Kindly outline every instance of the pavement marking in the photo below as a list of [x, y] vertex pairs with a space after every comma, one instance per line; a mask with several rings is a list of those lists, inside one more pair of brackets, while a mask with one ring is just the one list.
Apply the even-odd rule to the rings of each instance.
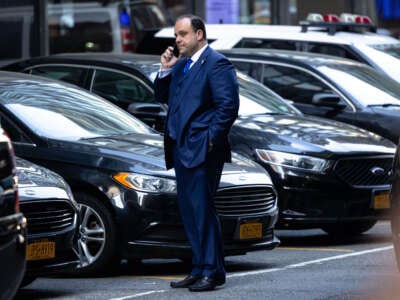
[[134, 298], [144, 296], [153, 294], [158, 293], [162, 293], [167, 291], [165, 290], [154, 290], [152, 291], [151, 291], [135, 294], [122, 297], [116, 298], [112, 298], [109, 300], [121, 300]]
[[336, 248], [315, 248], [297, 247], [282, 247], [280, 246], [275, 249], [280, 250], [288, 250], [307, 251], [319, 251], [336, 252], [353, 252], [355, 251], [350, 249]]
[[[266, 269], [262, 270], [245, 272], [241, 272], [227, 275], [227, 278], [242, 277], [251, 275], [255, 275], [274, 272], [287, 270], [290, 269], [303, 267], [308, 265], [317, 264], [324, 262], [335, 260], [342, 259], [350, 257], [359, 256], [372, 253], [390, 250], [393, 249], [393, 245], [388, 246], [366, 250], [333, 256], [323, 258], [314, 260], [307, 261], [289, 265], [279, 268]], [[163, 293], [168, 291], [166, 290], [153, 290], [151, 291], [145, 292], [126, 296], [118, 298], [112, 298], [108, 300], [121, 300], [130, 299], [157, 293]]]
[[273, 272], [286, 270], [289, 269], [302, 267], [313, 264], [317, 264], [328, 261], [346, 258], [349, 257], [358, 256], [372, 253], [384, 251], [393, 249], [393, 245], [361, 251], [345, 254], [328, 257], [309, 261], [288, 265], [284, 267], [280, 268], [275, 268], [263, 270], [246, 272], [237, 273], [228, 275], [228, 278], [248, 276], [249, 275], [254, 275]]

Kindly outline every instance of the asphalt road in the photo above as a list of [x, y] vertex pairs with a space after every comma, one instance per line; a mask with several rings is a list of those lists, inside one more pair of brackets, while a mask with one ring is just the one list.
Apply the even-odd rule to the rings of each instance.
[[213, 292], [193, 293], [185, 289], [171, 289], [168, 284], [172, 280], [181, 279], [190, 271], [190, 267], [178, 260], [145, 260], [137, 264], [122, 263], [112, 276], [107, 277], [87, 278], [62, 277], [54, 278], [40, 278], [19, 291], [15, 299], [106, 299], [118, 300], [137, 299], [252, 299], [306, 300], [317, 299], [400, 300], [400, 274], [397, 269], [391, 241], [389, 222], [380, 222], [368, 232], [352, 240], [342, 241], [334, 240], [319, 230], [285, 231], [287, 230], [276, 231], [281, 240], [281, 246], [271, 251], [257, 251], [242, 256], [226, 257], [228, 275], [226, 284]]

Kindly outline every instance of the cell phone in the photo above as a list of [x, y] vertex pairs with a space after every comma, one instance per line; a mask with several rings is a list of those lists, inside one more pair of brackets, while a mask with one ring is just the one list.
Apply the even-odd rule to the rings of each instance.
[[173, 50], [173, 54], [175, 57], [179, 57], [179, 50], [176, 44], [174, 44]]

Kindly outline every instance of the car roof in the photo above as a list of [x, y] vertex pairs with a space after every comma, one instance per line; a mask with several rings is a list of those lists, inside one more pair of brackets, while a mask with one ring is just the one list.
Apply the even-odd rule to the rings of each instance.
[[234, 49], [217, 50], [222, 53], [228, 57], [234, 57], [251, 58], [260, 60], [264, 58], [269, 59], [274, 61], [287, 62], [294, 62], [300, 65], [318, 67], [324, 65], [346, 64], [350, 65], [359, 66], [370, 68], [370, 67], [366, 65], [353, 60], [338, 57], [329, 55], [295, 51], [285, 50], [268, 49], [256, 48], [232, 48]]
[[9, 66], [18, 65], [24, 67], [28, 67], [33, 64], [61, 63], [91, 65], [102, 65], [106, 66], [112, 64], [140, 70], [143, 68], [143, 64], [153, 64], [160, 61], [160, 57], [157, 55], [140, 54], [126, 53], [120, 53], [100, 52], [90, 53], [86, 52], [84, 53], [64, 53], [45, 56], [28, 59], [14, 63], [4, 67], [6, 70]]
[[[211, 46], [215, 47], [214, 43], [218, 45], [222, 41], [230, 46], [228, 42], [235, 44], [244, 37], [249, 38], [271, 38], [285, 40], [312, 41], [319, 42], [325, 42], [331, 44], [363, 44], [367, 45], [374, 44], [391, 44], [400, 43], [398, 40], [392, 37], [370, 32], [365, 32], [361, 33], [355, 32], [337, 31], [334, 35], [330, 35], [325, 29], [309, 28], [306, 32], [302, 32], [302, 26], [273, 25], [251, 24], [206, 24], [207, 39], [212, 40]], [[174, 31], [173, 27], [165, 27], [156, 33], [154, 37], [160, 37], [169, 38], [174, 37]]]

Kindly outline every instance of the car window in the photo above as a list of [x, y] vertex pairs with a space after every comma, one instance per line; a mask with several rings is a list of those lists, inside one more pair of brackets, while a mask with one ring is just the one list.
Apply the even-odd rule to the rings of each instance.
[[136, 102], [154, 103], [155, 101], [153, 92], [142, 80], [120, 73], [104, 70], [96, 70], [93, 80], [91, 91], [103, 97], [116, 104], [124, 109], [128, 108], [129, 104]]
[[49, 13], [48, 21], [49, 39], [49, 47], [50, 53], [74, 52], [97, 51], [101, 51], [108, 52], [113, 50], [112, 28], [110, 15], [106, 12], [93, 12], [89, 13], [85, 12], [80, 13], [73, 11], [63, 13], [53, 12]]
[[28, 139], [13, 123], [9, 121], [7, 117], [3, 115], [0, 115], [0, 122], [1, 126], [13, 142], [28, 143], [30, 143]]
[[298, 41], [282, 40], [274, 40], [258, 38], [243, 38], [239, 43], [234, 46], [234, 48], [264, 48], [271, 49], [292, 50], [300, 50], [301, 44], [302, 43]]
[[131, 14], [135, 23], [136, 27], [140, 30], [144, 30], [160, 28], [165, 26], [170, 25], [164, 14], [161, 10], [159, 6], [155, 4], [152, 5], [148, 3], [144, 4], [137, 4], [131, 5]]
[[38, 67], [31, 69], [31, 74], [63, 81], [77, 85], [81, 85], [83, 81], [84, 70], [80, 68], [76, 67], [60, 66], [41, 66], [43, 67]]
[[353, 54], [348, 50], [344, 47], [340, 45], [329, 44], [323, 43], [307, 42], [306, 47], [307, 52], [317, 53], [330, 55], [356, 60], [360, 60], [357, 56]]
[[239, 87], [240, 100], [239, 115], [243, 116], [247, 115], [262, 114], [301, 114], [298, 110], [286, 102], [279, 96], [256, 80], [242, 73], [238, 72], [237, 75]]
[[395, 43], [397, 44], [373, 44], [369, 46], [377, 50], [388, 54], [392, 56], [400, 59], [400, 43]]
[[261, 64], [256, 64], [252, 62], [244, 61], [237, 61], [233, 59], [232, 60], [232, 61], [235, 67], [240, 71], [259, 81], [261, 80], [262, 76], [262, 70], [263, 68]]
[[312, 75], [302, 70], [295, 68], [285, 66], [271, 65], [264, 65], [263, 76], [262, 82], [267, 86], [286, 99], [296, 102], [311, 104], [313, 97], [316, 93], [336, 93], [327, 85]]
[[[0, 19], [0, 25], [3, 30], [0, 31], [0, 37], [3, 42], [0, 48], [0, 55], [1, 59], [21, 58], [22, 54], [23, 30], [23, 18], [17, 17], [13, 18], [11, 17], [7, 19]], [[7, 30], [3, 29], [7, 28]]]

